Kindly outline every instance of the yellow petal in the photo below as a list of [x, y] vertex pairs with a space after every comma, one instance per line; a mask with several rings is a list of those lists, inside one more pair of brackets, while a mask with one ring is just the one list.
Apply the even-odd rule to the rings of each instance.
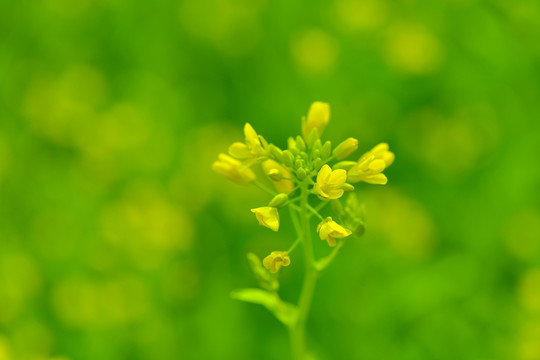
[[383, 185], [387, 183], [387, 178], [384, 174], [380, 173], [380, 174], [373, 175], [365, 177], [363, 180], [364, 182], [372, 184], [381, 184]]
[[386, 165], [385, 161], [383, 160], [378, 159], [373, 161], [369, 164], [369, 169], [374, 172], [376, 173], [380, 173], [381, 172], [385, 169]]
[[330, 117], [330, 107], [328, 103], [320, 102], [313, 102], [308, 112], [307, 118], [303, 119], [302, 126], [302, 134], [305, 140], [307, 141], [310, 134], [311, 134], [312, 130], [316, 130], [318, 137], [320, 137], [329, 121]]
[[246, 123], [244, 127], [244, 131], [246, 142], [248, 145], [252, 146], [256, 145], [260, 145], [260, 141], [256, 132], [253, 128], [249, 123]]
[[386, 165], [386, 167], [388, 167], [393, 163], [395, 159], [395, 154], [392, 152], [389, 151], [385, 152], [383, 156], [383, 160], [385, 161]]
[[332, 173], [332, 169], [326, 163], [319, 171], [318, 175], [317, 176], [317, 183], [321, 184], [327, 182], [327, 180], [331, 174]]
[[238, 159], [246, 159], [252, 157], [252, 155], [247, 145], [243, 143], [239, 142], [234, 142], [229, 148], [229, 154], [234, 157]]
[[[347, 177], [347, 173], [346, 171], [342, 169], [337, 169], [339, 170], [332, 171], [331, 175], [329, 176], [328, 183], [333, 185], [337, 187], [341, 186], [346, 181]], [[327, 166], [329, 165], [324, 165]]]

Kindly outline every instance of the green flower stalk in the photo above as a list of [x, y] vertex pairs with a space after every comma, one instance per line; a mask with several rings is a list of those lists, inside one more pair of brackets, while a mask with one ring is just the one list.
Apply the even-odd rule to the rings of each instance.
[[[272, 196], [267, 205], [251, 209], [260, 225], [278, 233], [280, 222], [280, 212], [287, 208], [297, 235], [287, 250], [273, 250], [262, 261], [253, 253], [248, 254], [248, 261], [261, 288], [241, 289], [232, 292], [231, 296], [236, 299], [265, 306], [289, 330], [292, 359], [307, 360], [306, 337], [306, 325], [318, 277], [334, 260], [348, 238], [362, 235], [364, 231], [364, 210], [355, 195], [353, 183], [361, 182], [384, 185], [388, 179], [382, 172], [393, 163], [395, 157], [386, 143], [379, 144], [355, 161], [343, 160], [358, 149], [358, 140], [351, 138], [346, 139], [333, 150], [330, 141], [322, 142], [321, 137], [330, 120], [330, 105], [322, 102], [314, 102], [301, 123], [301, 136], [288, 137], [286, 150], [269, 143], [248, 124], [244, 126], [245, 142], [234, 142], [229, 148], [229, 154], [221, 154], [211, 168], [235, 182], [244, 185], [253, 185]], [[297, 304], [286, 302], [279, 295], [278, 275], [296, 259], [292, 254], [298, 244], [302, 244], [305, 268], [303, 282]], [[312, 234], [315, 230], [322, 241], [326, 241], [331, 250], [325, 257], [316, 260], [313, 249]], [[318, 212], [330, 203], [334, 217], [324, 217]], [[257, 179], [252, 167], [260, 167], [266, 179]], [[312, 226], [312, 217], [318, 218], [318, 225]], [[349, 193], [344, 206], [341, 202], [345, 193]], [[318, 200], [319, 204], [311, 206], [310, 199]], [[342, 160], [331, 167], [334, 160]]]

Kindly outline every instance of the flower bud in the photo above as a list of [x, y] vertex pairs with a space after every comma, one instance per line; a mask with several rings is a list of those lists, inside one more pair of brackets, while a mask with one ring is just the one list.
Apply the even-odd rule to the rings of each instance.
[[287, 141], [288, 143], [288, 150], [293, 154], [296, 156], [300, 154], [300, 150], [298, 147], [295, 139], [291, 137], [289, 137]]
[[332, 167], [334, 170], [339, 169], [343, 169], [347, 171], [355, 165], [356, 165], [357, 162], [353, 161], [342, 161], [337, 163]]
[[334, 149], [333, 153], [334, 157], [338, 160], [340, 160], [346, 157], [355, 151], [358, 147], [358, 140], [351, 137], [341, 143]]
[[282, 206], [285, 205], [288, 200], [288, 195], [284, 193], [281, 193], [277, 195], [269, 202], [268, 206], [277, 208]]
[[283, 177], [281, 173], [278, 169], [272, 168], [267, 173], [267, 175], [270, 179], [274, 181], [278, 181], [282, 180]]
[[322, 148], [322, 144], [320, 139], [316, 139], [316, 140], [313, 145], [313, 151], [317, 151], [318, 150], [320, 152]]
[[306, 145], [302, 137], [298, 136], [296, 138], [296, 145], [298, 149], [302, 152], [304, 152], [306, 149]]
[[[291, 191], [294, 187], [293, 181], [289, 180], [292, 177], [288, 170], [283, 167], [282, 165], [271, 159], [269, 159], [262, 162], [262, 168], [265, 174], [272, 180], [275, 187], [278, 192], [283, 193], [287, 193]], [[274, 180], [274, 177], [277, 177], [278, 174], [273, 170], [277, 170], [281, 176], [278, 178], [281, 180]]]
[[299, 180], [302, 180], [306, 178], [307, 174], [307, 173], [303, 167], [301, 167], [296, 171], [296, 175]]
[[329, 157], [331, 152], [331, 142], [327, 140], [322, 148], [321, 153], [322, 158], [325, 159]]
[[292, 168], [293, 167], [294, 157], [292, 153], [288, 150], [285, 150], [282, 152], [283, 156], [283, 163], [290, 168]]
[[328, 103], [320, 102], [314, 102], [310, 107], [307, 117], [302, 119], [302, 134], [305, 140], [309, 138], [313, 130], [316, 130], [317, 134], [317, 138], [321, 136], [330, 119], [330, 107]]
[[272, 144], [272, 145], [269, 146], [270, 150], [271, 153], [278, 162], [283, 162], [283, 153], [281, 149], [280, 149], [276, 146]]
[[354, 186], [348, 183], [344, 183], [342, 187], [340, 188], [344, 190], [344, 192], [350, 192], [354, 190]]
[[307, 141], [307, 145], [311, 147], [312, 146], [318, 141], [320, 142], [319, 138], [318, 137], [318, 133], [316, 129], [313, 129], [309, 135]]

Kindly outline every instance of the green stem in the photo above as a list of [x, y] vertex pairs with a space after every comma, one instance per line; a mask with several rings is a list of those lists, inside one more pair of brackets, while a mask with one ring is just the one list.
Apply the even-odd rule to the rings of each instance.
[[274, 196], [278, 193], [267, 187], [258, 181], [256, 180], [254, 180], [253, 183], [255, 186], [262, 190], [266, 192], [270, 195]]
[[309, 207], [308, 200], [309, 195], [307, 182], [303, 182], [301, 189], [301, 202], [300, 206], [301, 228], [301, 233], [303, 242], [305, 261], [305, 276], [298, 305], [298, 315], [295, 323], [289, 327], [292, 354], [295, 360], [305, 360], [306, 356], [305, 333], [306, 322], [309, 313], [317, 279], [317, 271], [315, 267], [315, 262], [311, 239], [311, 230], [309, 226], [309, 218], [308, 211]]
[[317, 261], [316, 266], [317, 271], [320, 272], [324, 271], [328, 266], [334, 259], [341, 249], [345, 242], [342, 238], [333, 249], [329, 255]]
[[323, 218], [318, 212], [318, 211], [309, 205], [307, 205], [307, 208], [315, 215], [320, 219], [323, 220]]

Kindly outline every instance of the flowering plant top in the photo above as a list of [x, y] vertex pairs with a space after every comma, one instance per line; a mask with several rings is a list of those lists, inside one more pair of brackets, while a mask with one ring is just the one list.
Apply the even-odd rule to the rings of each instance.
[[[386, 143], [380, 143], [355, 160], [345, 160], [358, 149], [358, 140], [351, 136], [332, 149], [331, 142], [320, 140], [330, 120], [330, 105], [323, 102], [315, 102], [310, 106], [307, 116], [301, 119], [301, 135], [287, 138], [287, 149], [282, 149], [268, 142], [247, 122], [244, 127], [245, 141], [232, 143], [227, 154], [220, 154], [212, 166], [216, 172], [241, 185], [255, 185], [272, 196], [267, 205], [251, 209], [260, 225], [278, 233], [280, 222], [280, 212], [287, 207], [298, 236], [287, 250], [274, 250], [261, 261], [255, 254], [248, 254], [248, 261], [262, 289], [239, 289], [231, 295], [240, 300], [264, 305], [282, 322], [286, 325], [291, 335], [291, 348], [293, 357], [298, 360], [306, 358], [305, 339], [305, 324], [313, 295], [317, 277], [334, 259], [348, 237], [362, 235], [364, 228], [363, 208], [354, 194], [354, 184], [360, 182], [382, 185], [387, 184], [387, 176], [383, 173], [394, 161], [395, 157]], [[294, 260], [290, 253], [302, 242], [305, 268], [305, 276], [297, 305], [283, 301], [278, 295], [279, 283], [277, 277], [281, 268], [288, 267]], [[315, 259], [310, 236], [314, 231], [333, 249], [328, 255], [320, 259]], [[337, 221], [330, 217], [323, 217], [319, 212], [329, 203]], [[257, 179], [253, 167], [260, 167], [266, 179]], [[311, 227], [310, 222], [312, 215], [319, 219], [318, 226]], [[345, 193], [349, 193], [344, 205], [341, 201]], [[319, 200], [316, 206], [311, 199]]]

